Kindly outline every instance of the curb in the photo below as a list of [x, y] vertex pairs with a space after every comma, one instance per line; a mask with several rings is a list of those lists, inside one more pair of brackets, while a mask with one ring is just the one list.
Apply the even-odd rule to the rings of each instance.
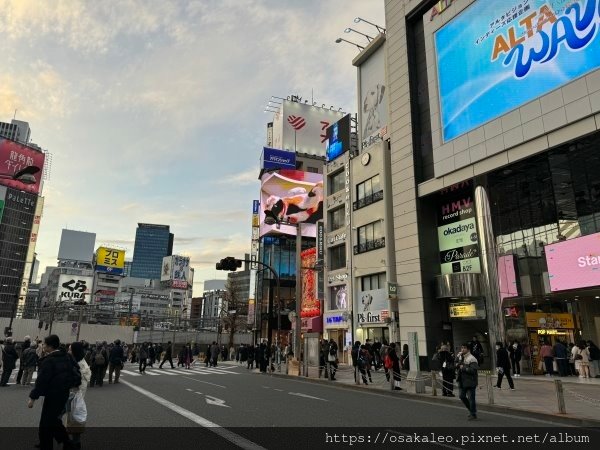
[[[481, 404], [477, 403], [477, 409], [481, 411], [505, 413], [520, 417], [525, 417], [556, 422], [562, 424], [587, 428], [596, 428], [600, 427], [600, 420], [589, 419], [555, 413], [544, 413], [537, 411], [513, 408], [509, 406]], [[451, 401], [436, 396], [410, 393], [405, 390], [398, 392], [383, 390], [368, 390], [361, 385], [349, 384], [342, 383], [334, 384], [328, 380], [275, 373], [269, 375], [276, 377], [296, 380], [309, 383], [333, 386], [343, 389], [358, 391], [384, 396], [405, 396], [425, 402], [433, 404], [451, 404]]]

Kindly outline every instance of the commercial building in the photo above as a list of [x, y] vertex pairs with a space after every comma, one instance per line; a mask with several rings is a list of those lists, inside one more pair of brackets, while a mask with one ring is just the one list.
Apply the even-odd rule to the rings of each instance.
[[131, 276], [135, 278], [156, 279], [161, 279], [161, 270], [164, 257], [172, 255], [174, 237], [168, 225], [156, 225], [152, 224], [138, 223], [138, 227], [136, 231], [133, 260], [131, 268]]
[[30, 139], [31, 134], [31, 130], [28, 123], [21, 121], [13, 119], [10, 123], [0, 122], [0, 136], [4, 137], [13, 141], [18, 142], [22, 144], [28, 144]]
[[216, 330], [220, 322], [221, 316], [223, 310], [225, 298], [225, 280], [206, 280], [204, 284], [204, 291], [202, 299], [202, 305], [201, 318], [198, 327], [202, 329], [211, 329]]
[[[401, 342], [407, 342], [409, 332], [418, 332], [420, 355], [430, 355], [441, 340], [453, 341], [455, 347], [475, 336], [484, 344], [487, 365], [494, 357], [494, 341], [517, 341], [523, 346], [525, 369], [537, 373], [541, 341], [600, 339], [600, 154], [600, 54], [597, 49], [600, 38], [596, 25], [600, 17], [597, 0], [505, 2], [457, 0], [451, 2], [386, 0], [386, 82], [389, 105], [389, 135], [395, 263]], [[531, 55], [533, 42], [544, 42], [542, 58]], [[569, 35], [568, 40], [557, 37], [571, 31], [586, 40]]]

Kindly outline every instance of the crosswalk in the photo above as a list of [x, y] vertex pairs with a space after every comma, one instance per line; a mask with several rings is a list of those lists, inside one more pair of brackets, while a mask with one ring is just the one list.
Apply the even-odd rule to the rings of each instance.
[[[197, 365], [189, 369], [181, 368], [172, 369], [168, 366], [159, 369], [157, 364], [154, 368], [147, 367], [144, 373], [140, 373], [137, 364], [126, 364], [121, 371], [121, 377], [139, 377], [150, 376], [148, 377], [164, 376], [171, 377], [169, 376], [194, 375], [238, 375], [240, 374], [232, 370], [238, 365], [223, 364], [216, 367], [209, 367]], [[18, 366], [12, 373], [8, 383], [10, 386], [15, 384], [18, 371]], [[37, 378], [37, 371], [32, 376], [32, 385]], [[109, 376], [107, 370], [106, 378]]]

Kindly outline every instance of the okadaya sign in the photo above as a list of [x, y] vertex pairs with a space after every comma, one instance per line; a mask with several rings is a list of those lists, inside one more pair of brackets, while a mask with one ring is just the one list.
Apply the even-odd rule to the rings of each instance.
[[62, 274], [59, 277], [56, 301], [59, 302], [63, 302], [72, 303], [76, 301], [87, 301], [91, 290], [93, 279], [92, 277]]
[[441, 273], [448, 274], [466, 272], [480, 273], [480, 267], [479, 250], [472, 182], [467, 181], [447, 188], [440, 193], [438, 207], [438, 239], [440, 255]]
[[443, 141], [448, 141], [466, 133], [512, 110], [600, 67], [600, 0], [513, 0], [499, 1], [477, 0], [436, 32], [434, 36], [439, 87], [440, 111]]

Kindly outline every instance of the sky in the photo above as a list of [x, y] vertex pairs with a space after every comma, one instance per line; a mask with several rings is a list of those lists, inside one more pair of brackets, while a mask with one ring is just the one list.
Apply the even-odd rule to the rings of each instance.
[[266, 140], [266, 123], [272, 120], [272, 114], [262, 112], [272, 95], [283, 97], [294, 94], [356, 113], [356, 68], [350, 63], [359, 50], [354, 45], [334, 43], [338, 36], [365, 46], [366, 38], [356, 33], [343, 33], [348, 26], [374, 37], [376, 29], [368, 24], [352, 22], [356, 16], [384, 26], [384, 0], [199, 0], [195, 1], [109, 0], [100, 2], [67, 0], [0, 0], [0, 51], [3, 57], [0, 75], [0, 121], [9, 122], [13, 117], [31, 124], [31, 140], [52, 153], [51, 175], [44, 185], [45, 204], [36, 248], [41, 270], [56, 263], [62, 228], [96, 233], [96, 244], [125, 248], [127, 259], [132, 259], [137, 222], [168, 224], [175, 236], [174, 253], [189, 256], [195, 272], [194, 296], [202, 295], [204, 279], [224, 279], [227, 273], [215, 271], [215, 263], [226, 256], [242, 257], [250, 251], [252, 200], [259, 198], [260, 155]]

